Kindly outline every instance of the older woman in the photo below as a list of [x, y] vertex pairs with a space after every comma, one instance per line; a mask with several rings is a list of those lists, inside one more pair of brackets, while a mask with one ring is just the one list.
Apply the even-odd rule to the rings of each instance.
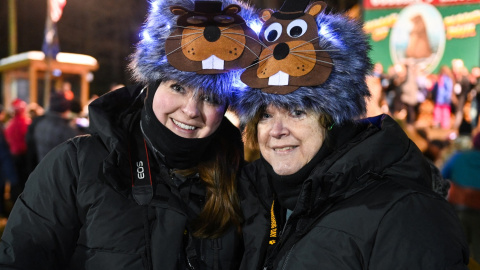
[[[245, 222], [243, 229], [245, 252], [241, 269], [420, 269], [467, 269], [468, 251], [460, 225], [454, 211], [443, 197], [432, 190], [433, 175], [429, 164], [415, 145], [390, 116], [382, 115], [374, 118], [360, 119], [365, 112], [365, 98], [369, 96], [364, 77], [370, 67], [367, 42], [359, 25], [339, 15], [328, 15], [320, 12], [326, 5], [316, 2], [311, 4], [287, 1], [278, 12], [263, 11], [264, 25], [259, 36], [267, 47], [261, 54], [258, 67], [253, 67], [242, 75], [243, 81], [250, 87], [240, 98], [238, 111], [247, 123], [244, 136], [247, 142], [259, 147], [261, 158], [245, 167], [241, 179], [241, 201]], [[311, 72], [289, 68], [303, 61], [305, 70], [312, 64]], [[309, 57], [303, 57], [307, 51], [312, 53]], [[312, 41], [311, 50], [305, 44]], [[267, 73], [274, 68], [273, 75]]]

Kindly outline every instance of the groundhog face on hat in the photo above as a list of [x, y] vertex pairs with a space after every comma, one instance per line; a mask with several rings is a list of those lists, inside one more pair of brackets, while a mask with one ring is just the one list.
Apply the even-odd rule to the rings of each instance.
[[174, 6], [170, 7], [170, 11], [175, 15], [179, 16], [177, 20], [177, 27], [166, 40], [165, 49], [168, 61], [172, 66], [179, 70], [195, 72], [199, 74], [216, 74], [247, 67], [257, 58], [260, 52], [261, 48], [256, 35], [246, 24], [242, 17], [238, 15], [241, 9], [239, 5], [233, 4], [229, 5], [222, 10], [222, 2], [216, 1], [196, 1], [194, 11], [180, 6]]
[[298, 5], [292, 4], [282, 6], [281, 10], [275, 13], [270, 10], [262, 10], [260, 16], [264, 22], [259, 38], [266, 46], [262, 51], [258, 60], [258, 64], [249, 68], [242, 74], [241, 79], [244, 83], [253, 88], [258, 88], [267, 93], [282, 94], [288, 94], [303, 86], [316, 86], [322, 84], [329, 77], [333, 64], [328, 51], [321, 47], [319, 41], [319, 30], [315, 19], [326, 7], [325, 2], [314, 2], [304, 10], [296, 10]]

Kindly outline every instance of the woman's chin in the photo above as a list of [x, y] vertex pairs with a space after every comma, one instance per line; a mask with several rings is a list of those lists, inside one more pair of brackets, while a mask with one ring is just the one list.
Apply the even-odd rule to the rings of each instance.
[[283, 176], [291, 175], [299, 171], [302, 168], [298, 168], [295, 166], [291, 166], [291, 164], [285, 164], [287, 165], [276, 166], [272, 166], [273, 169], [276, 174]]

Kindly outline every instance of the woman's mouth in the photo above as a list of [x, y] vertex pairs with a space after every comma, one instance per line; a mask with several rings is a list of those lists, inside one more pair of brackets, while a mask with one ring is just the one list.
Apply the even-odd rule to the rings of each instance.
[[183, 129], [190, 130], [195, 130], [197, 127], [185, 124], [176, 120], [172, 118], [173, 123], [179, 127]]
[[286, 146], [284, 147], [278, 147], [274, 148], [274, 151], [279, 152], [283, 152], [291, 150], [297, 147], [298, 146]]

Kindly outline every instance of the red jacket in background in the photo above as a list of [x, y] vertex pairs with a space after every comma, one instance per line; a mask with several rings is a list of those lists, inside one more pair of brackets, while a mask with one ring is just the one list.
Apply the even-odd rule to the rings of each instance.
[[20, 155], [26, 153], [27, 147], [25, 139], [26, 132], [27, 134], [28, 127], [31, 123], [31, 119], [24, 114], [16, 114], [8, 123], [5, 129], [5, 138], [9, 145], [10, 151], [12, 155]]

